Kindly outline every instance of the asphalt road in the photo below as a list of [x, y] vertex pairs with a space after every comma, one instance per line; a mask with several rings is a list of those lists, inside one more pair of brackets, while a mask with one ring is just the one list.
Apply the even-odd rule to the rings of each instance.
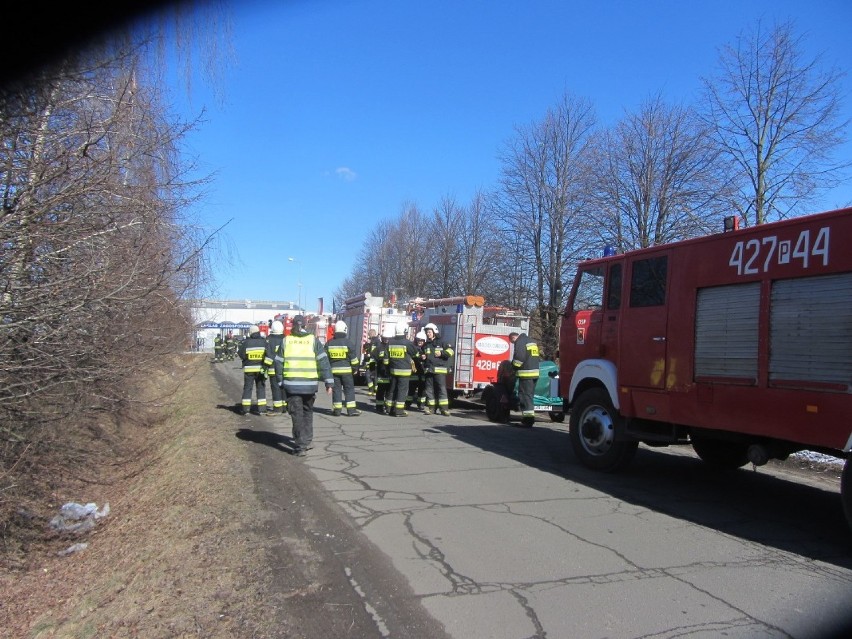
[[[490, 424], [476, 406], [455, 408], [449, 418], [412, 412], [404, 419], [371, 413], [371, 400], [360, 387], [357, 394], [361, 417], [332, 416], [330, 397], [318, 394], [314, 448], [305, 459], [287, 455], [291, 424], [288, 416], [246, 418], [236, 435], [256, 446], [258, 492], [270, 513], [269, 536], [287, 579], [278, 587], [310, 589], [322, 581], [326, 592], [313, 592], [302, 610], [303, 628], [318, 626], [326, 637], [586, 638], [761, 637], [852, 637], [852, 537], [842, 513], [837, 474], [808, 473], [772, 466], [721, 473], [710, 470], [686, 448], [641, 449], [630, 469], [618, 475], [586, 471], [572, 456], [565, 425], [540, 418], [534, 428]], [[228, 363], [216, 369], [232, 379], [231, 398], [238, 401], [242, 374]]]

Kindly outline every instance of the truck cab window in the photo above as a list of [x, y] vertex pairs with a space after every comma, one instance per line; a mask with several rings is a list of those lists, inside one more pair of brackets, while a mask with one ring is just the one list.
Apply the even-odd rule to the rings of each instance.
[[610, 269], [610, 273], [608, 285], [607, 298], [607, 310], [616, 310], [620, 308], [621, 298], [622, 276], [622, 263], [612, 265]]
[[667, 256], [633, 261], [632, 268], [630, 302], [630, 307], [645, 307], [661, 305], [665, 303], [667, 269]]
[[603, 304], [604, 282], [604, 271], [603, 267], [597, 267], [582, 271], [576, 290], [572, 311], [593, 310], [600, 310]]

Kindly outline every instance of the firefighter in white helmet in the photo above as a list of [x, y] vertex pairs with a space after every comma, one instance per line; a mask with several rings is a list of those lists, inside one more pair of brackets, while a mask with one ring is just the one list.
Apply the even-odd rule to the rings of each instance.
[[451, 360], [454, 354], [452, 347], [449, 343], [442, 343], [436, 325], [430, 322], [423, 327], [426, 335], [426, 342], [423, 349], [425, 356], [425, 382], [426, 406], [423, 413], [429, 414], [433, 412], [439, 412], [445, 416], [449, 416], [449, 400], [446, 380]]
[[384, 414], [390, 411], [390, 400], [387, 395], [387, 391], [390, 384], [390, 362], [388, 349], [390, 340], [395, 336], [395, 330], [393, 325], [387, 324], [382, 330], [380, 340], [372, 347], [370, 356], [375, 365], [375, 404], [376, 412], [380, 414]]
[[414, 340], [414, 344], [417, 352], [413, 359], [413, 372], [409, 387], [409, 396], [407, 402], [407, 408], [415, 404], [420, 411], [426, 407], [425, 389], [425, 354], [423, 350], [426, 342], [426, 336], [425, 331], [421, 330], [416, 333]]
[[390, 415], [401, 417], [407, 416], [406, 402], [410, 400], [408, 389], [413, 367], [413, 359], [418, 353], [416, 348], [406, 335], [407, 325], [399, 322], [395, 328], [395, 336], [389, 340], [388, 348], [389, 354], [391, 379], [389, 389]]
[[277, 413], [286, 414], [286, 400], [283, 389], [275, 382], [274, 375], [274, 358], [275, 352], [283, 342], [284, 338], [284, 324], [279, 320], [275, 320], [271, 323], [270, 332], [266, 339], [266, 349], [264, 359], [264, 366], [270, 380], [272, 400], [272, 406], [267, 405], [268, 414], [273, 414]]
[[266, 376], [263, 364], [266, 345], [266, 341], [257, 325], [253, 325], [249, 330], [249, 336], [240, 343], [237, 353], [242, 363], [242, 368], [244, 375], [244, 383], [240, 409], [241, 414], [247, 416], [251, 412], [253, 388], [256, 388], [258, 414], [265, 414], [267, 401], [265, 392]]
[[359, 354], [348, 338], [348, 327], [344, 321], [337, 321], [334, 325], [334, 337], [326, 343], [325, 347], [334, 379], [334, 383], [332, 399], [333, 415], [340, 416], [345, 405], [347, 415], [354, 416], [361, 414], [356, 406], [354, 384], [354, 368], [359, 364]]

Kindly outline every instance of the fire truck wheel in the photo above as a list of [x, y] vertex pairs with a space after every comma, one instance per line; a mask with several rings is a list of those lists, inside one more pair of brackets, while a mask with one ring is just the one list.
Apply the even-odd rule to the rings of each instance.
[[501, 404], [501, 393], [493, 385], [489, 385], [483, 391], [482, 396], [482, 400], [485, 406], [486, 415], [489, 421], [501, 423], [508, 420], [508, 415], [506, 410]]
[[844, 513], [849, 527], [852, 528], [852, 460], [847, 459], [841, 478], [841, 497]]
[[699, 458], [710, 466], [721, 469], [738, 469], [748, 463], [748, 445], [744, 443], [704, 438], [692, 438], [692, 446]]
[[586, 467], [605, 472], [615, 472], [627, 466], [633, 458], [638, 447], [638, 442], [618, 440], [617, 436], [622, 427], [622, 418], [614, 408], [607, 392], [601, 388], [593, 388], [583, 392], [575, 402], [571, 414], [569, 433], [574, 453], [582, 464]]

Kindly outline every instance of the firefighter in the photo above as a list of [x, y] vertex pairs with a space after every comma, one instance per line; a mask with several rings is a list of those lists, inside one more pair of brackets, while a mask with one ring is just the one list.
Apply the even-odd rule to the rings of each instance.
[[511, 332], [509, 336], [510, 340], [514, 346], [512, 365], [515, 371], [518, 382], [519, 407], [522, 414], [522, 425], [530, 427], [535, 423], [534, 400], [535, 386], [539, 376], [539, 363], [540, 359], [538, 345], [524, 333]]
[[376, 412], [380, 414], [384, 414], [389, 411], [390, 405], [390, 401], [387, 396], [387, 392], [390, 382], [390, 362], [388, 348], [390, 339], [395, 336], [395, 331], [393, 325], [388, 325], [382, 329], [382, 335], [378, 342], [373, 346], [370, 353], [370, 357], [374, 364], [375, 396], [375, 404]]
[[445, 416], [449, 415], [449, 401], [446, 383], [446, 378], [449, 371], [450, 360], [454, 354], [452, 347], [449, 343], [441, 343], [437, 327], [434, 323], [425, 324], [424, 331], [426, 338], [426, 342], [424, 346], [425, 382], [426, 406], [423, 413], [428, 414], [435, 412]]
[[306, 330], [304, 315], [297, 315], [293, 318], [291, 331], [278, 347], [274, 357], [275, 382], [284, 389], [287, 400], [288, 411], [292, 420], [293, 454], [297, 456], [303, 456], [312, 448], [313, 434], [313, 408], [320, 379], [324, 382], [328, 394], [332, 394], [334, 382], [328, 358], [321, 342], [311, 333]]
[[251, 412], [253, 387], [256, 388], [258, 414], [265, 413], [267, 403], [265, 394], [266, 376], [264, 370], [263, 363], [266, 346], [266, 341], [261, 334], [258, 326], [252, 326], [249, 330], [249, 337], [242, 341], [238, 350], [238, 355], [241, 361], [244, 375], [244, 384], [240, 411], [242, 415], [247, 415]]
[[350, 416], [356, 416], [361, 413], [356, 407], [354, 383], [354, 368], [358, 366], [359, 361], [358, 354], [348, 337], [348, 327], [344, 321], [337, 321], [334, 325], [333, 337], [327, 342], [325, 346], [334, 380], [333, 396], [332, 397], [333, 415], [338, 416], [342, 413], [345, 399], [346, 414]]
[[284, 325], [280, 320], [273, 321], [270, 329], [270, 333], [266, 339], [266, 348], [264, 358], [264, 368], [270, 381], [272, 400], [272, 406], [267, 406], [267, 410], [269, 414], [286, 414], [286, 399], [284, 395], [284, 390], [275, 382], [274, 363], [274, 357], [276, 351], [284, 339]]
[[221, 334], [217, 334], [214, 338], [214, 361], [219, 362], [223, 361], [224, 357], [223, 353], [224, 345], [223, 340]]
[[224, 342], [224, 350], [223, 354], [225, 359], [229, 361], [233, 361], [237, 352], [238, 348], [236, 343], [236, 339], [231, 331], [226, 336]]
[[376, 362], [372, 359], [371, 355], [373, 348], [381, 342], [375, 329], [368, 330], [368, 339], [363, 346], [363, 362], [364, 364], [368, 395], [374, 396], [376, 392]]
[[408, 398], [409, 383], [412, 373], [412, 366], [413, 358], [417, 356], [418, 352], [415, 345], [405, 336], [407, 325], [400, 323], [395, 326], [395, 336], [389, 340], [388, 347], [390, 365], [389, 414], [394, 416], [403, 417], [408, 415], [405, 409]]
[[407, 402], [407, 407], [414, 405], [421, 410], [426, 406], [425, 391], [425, 354], [423, 350], [426, 342], [426, 336], [424, 331], [420, 330], [415, 336], [414, 343], [417, 353], [413, 358], [413, 372], [409, 387], [409, 392]]

